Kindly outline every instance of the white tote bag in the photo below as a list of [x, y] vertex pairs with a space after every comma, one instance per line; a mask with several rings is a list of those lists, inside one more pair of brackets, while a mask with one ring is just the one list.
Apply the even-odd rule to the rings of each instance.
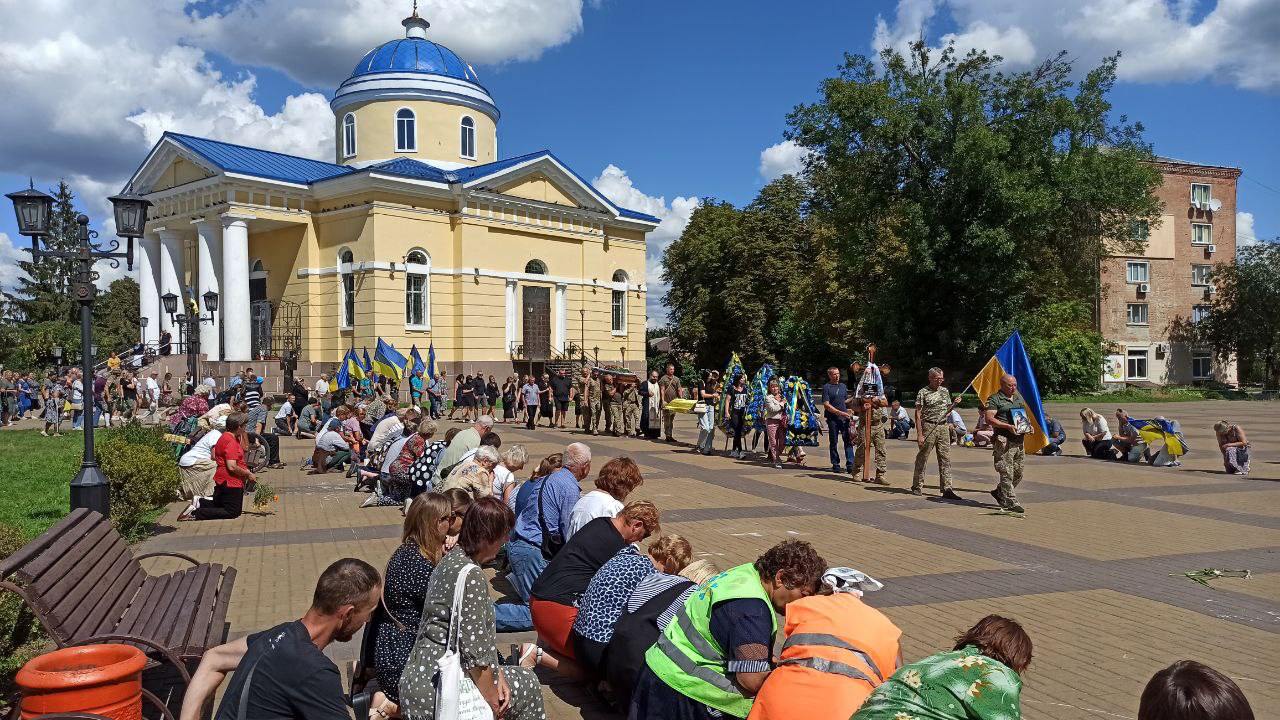
[[472, 569], [479, 569], [473, 564], [467, 564], [459, 574], [455, 587], [450, 625], [445, 654], [437, 661], [438, 675], [434, 720], [494, 720], [491, 708], [472, 679], [462, 668], [457, 642], [466, 576]]

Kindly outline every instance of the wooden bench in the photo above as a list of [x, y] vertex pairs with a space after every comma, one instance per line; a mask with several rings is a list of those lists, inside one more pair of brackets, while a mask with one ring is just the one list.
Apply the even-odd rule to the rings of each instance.
[[[106, 518], [95, 512], [79, 508], [37, 538], [0, 563], [0, 589], [11, 591], [21, 597], [59, 648], [98, 642], [116, 642], [134, 645], [146, 652], [153, 663], [171, 662], [186, 683], [191, 679], [184, 662], [200, 658], [207, 649], [226, 641], [226, 616], [237, 570], [217, 564], [203, 564], [176, 552], [153, 552], [135, 556]], [[154, 557], [174, 557], [190, 563], [191, 568], [161, 575], [150, 575], [139, 561]]]

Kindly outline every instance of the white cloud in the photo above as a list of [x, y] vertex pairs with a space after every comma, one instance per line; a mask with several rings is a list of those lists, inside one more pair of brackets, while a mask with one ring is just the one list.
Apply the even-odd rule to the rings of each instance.
[[30, 259], [30, 254], [18, 248], [6, 233], [0, 232], [0, 291], [12, 292], [18, 286], [19, 278], [26, 277], [18, 265], [19, 261]]
[[1258, 240], [1256, 236], [1254, 215], [1249, 212], [1237, 212], [1236, 217], [1236, 247], [1237, 251], [1243, 248], [1258, 244]]
[[[379, 44], [403, 35], [399, 24], [410, 4], [401, 0], [312, 0], [304, 4], [293, 0], [240, 0], [227, 10], [195, 17], [192, 37], [239, 62], [276, 68], [307, 85], [328, 88], [342, 81], [365, 53]], [[427, 37], [449, 47], [467, 62], [488, 65], [539, 58], [544, 50], [566, 43], [583, 29], [582, 0], [425, 0], [418, 13], [432, 24]]]
[[790, 140], [786, 140], [764, 149], [760, 154], [759, 174], [766, 182], [774, 180], [787, 174], [799, 175], [804, 168], [804, 161], [812, 151]]
[[[1011, 67], [1025, 67], [1064, 48], [1085, 67], [1118, 50], [1124, 52], [1118, 70], [1120, 79], [1149, 82], [1192, 82], [1207, 80], [1231, 84], [1247, 89], [1272, 90], [1280, 87], [1280, 48], [1273, 39], [1280, 35], [1280, 4], [1275, 0], [1217, 0], [1204, 16], [1194, 20], [1195, 0], [1045, 0], [1033, 3], [1022, 0], [899, 0], [892, 22], [879, 16], [871, 43], [876, 50], [891, 47], [901, 49], [921, 35], [942, 45], [953, 39], [961, 53], [976, 46], [1003, 56]], [[930, 25], [954, 24], [958, 31], [940, 35], [929, 33]]]
[[[267, 112], [256, 99], [257, 80], [251, 72], [219, 69], [210, 53], [218, 53], [235, 67], [267, 65], [329, 92], [372, 46], [404, 35], [399, 23], [409, 4], [400, 0], [317, 0], [305, 4], [284, 0], [235, 0], [217, 14], [198, 15], [190, 0], [115, 0], [109, 3], [78, 3], [71, 0], [0, 0], [0, 96], [11, 100], [0, 115], [0, 169], [47, 182], [66, 177], [97, 222], [105, 220], [103, 198], [119, 189], [164, 130], [190, 133], [320, 159], [332, 158], [332, 116], [323, 93], [301, 92], [285, 99], [279, 112]], [[497, 63], [533, 58], [582, 31], [582, 0], [431, 0], [421, 13], [434, 23], [431, 33], [473, 63]], [[122, 33], [120, 28], [141, 28], [141, 32]]]
[[[255, 77], [247, 73], [229, 78], [213, 66], [202, 48], [177, 42], [191, 27], [178, 0], [155, 3], [138, 0], [85, 4], [59, 0], [33, 4], [0, 0], [0, 25], [7, 28], [0, 42], [0, 96], [14, 99], [0, 116], [0, 168], [45, 179], [66, 178], [97, 220], [105, 218], [103, 198], [119, 188], [164, 129], [250, 143], [313, 157], [327, 157], [332, 133], [331, 116], [321, 95], [310, 93], [288, 98], [279, 113], [269, 114], [254, 100]], [[146, 32], [121, 35], [119, 27], [145, 26]]]
[[677, 196], [668, 204], [664, 196], [650, 196], [637, 189], [625, 171], [610, 163], [591, 183], [615, 204], [660, 218], [661, 224], [648, 235], [646, 253], [647, 314], [650, 327], [659, 327], [666, 324], [667, 310], [661, 302], [669, 286], [662, 282], [662, 271], [661, 258], [666, 248], [681, 235], [700, 201], [696, 196]]

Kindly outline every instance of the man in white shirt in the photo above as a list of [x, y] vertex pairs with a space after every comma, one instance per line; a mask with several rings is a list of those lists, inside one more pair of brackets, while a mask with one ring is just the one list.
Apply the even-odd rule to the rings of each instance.
[[322, 373], [316, 382], [315, 387], [315, 393], [320, 399], [322, 408], [328, 413], [330, 409], [330, 399], [329, 376]]
[[890, 439], [906, 439], [910, 437], [910, 431], [913, 427], [913, 423], [909, 416], [898, 400], [893, 400], [888, 409], [888, 418], [889, 424], [887, 428], [887, 434]]
[[214, 486], [214, 476], [217, 466], [211, 455], [213, 447], [221, 436], [223, 432], [215, 428], [207, 432], [185, 453], [180, 458], [178, 463], [183, 499], [191, 500], [197, 497], [211, 497]]
[[316, 449], [313, 459], [314, 468], [308, 474], [321, 474], [344, 463], [351, 457], [350, 446], [338, 430], [326, 430], [318, 435]]
[[412, 417], [409, 412], [417, 408], [401, 408], [394, 413], [386, 416], [376, 424], [373, 430], [368, 447], [372, 450], [397, 439], [403, 432], [406, 419]]
[[150, 397], [150, 405], [154, 414], [158, 412], [160, 397], [160, 388], [158, 380], [158, 372], [153, 371], [146, 381], [146, 390]]
[[282, 435], [293, 436], [297, 434], [297, 416], [293, 406], [297, 401], [296, 396], [291, 393], [280, 407], [274, 418], [275, 420], [275, 431], [277, 435]]

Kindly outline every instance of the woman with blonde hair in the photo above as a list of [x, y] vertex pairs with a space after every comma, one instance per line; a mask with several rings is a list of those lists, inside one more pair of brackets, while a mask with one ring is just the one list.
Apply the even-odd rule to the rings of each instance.
[[1087, 456], [1100, 459], [1112, 459], [1113, 438], [1106, 420], [1103, 416], [1091, 409], [1086, 407], [1079, 412], [1082, 422], [1082, 444]]
[[1221, 452], [1223, 456], [1224, 468], [1227, 473], [1245, 475], [1249, 474], [1249, 460], [1250, 444], [1243, 428], [1237, 424], [1233, 424], [1224, 419], [1214, 425], [1215, 435]]
[[373, 671], [382, 692], [374, 695], [371, 707], [382, 710], [381, 716], [394, 715], [398, 711], [400, 678], [417, 637], [427, 590], [432, 573], [445, 551], [444, 546], [453, 516], [453, 506], [447, 496], [437, 493], [419, 495], [410, 505], [403, 525], [402, 542], [393, 554], [386, 568], [383, 593], [384, 605], [376, 611], [366, 634], [365, 646], [373, 648]]
[[528, 453], [525, 447], [519, 444], [514, 444], [502, 449], [500, 453], [501, 462], [493, 469], [493, 495], [501, 500], [514, 510], [515, 497], [519, 484], [516, 474], [524, 468], [528, 461]]

